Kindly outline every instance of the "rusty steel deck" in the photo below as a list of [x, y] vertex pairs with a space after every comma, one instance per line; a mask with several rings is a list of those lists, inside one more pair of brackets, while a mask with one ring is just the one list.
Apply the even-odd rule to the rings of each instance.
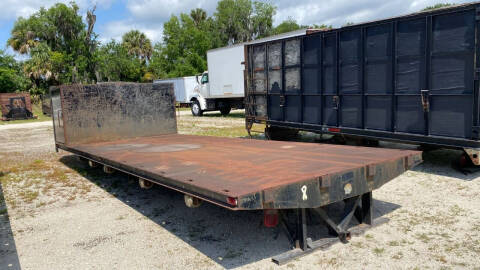
[[421, 162], [421, 154], [417, 151], [348, 146], [326, 144], [272, 141], [172, 134], [132, 138], [103, 142], [80, 143], [72, 145], [56, 144], [61, 148], [97, 162], [168, 187], [234, 210], [254, 209], [314, 208], [372, 191], [412, 167]]

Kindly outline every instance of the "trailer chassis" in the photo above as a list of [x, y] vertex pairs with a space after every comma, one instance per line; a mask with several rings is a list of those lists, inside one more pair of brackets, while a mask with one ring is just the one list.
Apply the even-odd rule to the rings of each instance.
[[[292, 250], [283, 253], [272, 258], [273, 262], [282, 265], [292, 260], [309, 254], [317, 250], [323, 250], [327, 249], [337, 242], [348, 243], [352, 235], [356, 236], [362, 234], [368, 229], [386, 223], [389, 219], [381, 217], [373, 220], [373, 206], [372, 191], [362, 195], [356, 196], [345, 200], [345, 209], [341, 220], [337, 222], [330, 216], [324, 208], [302, 208], [294, 209], [295, 222], [291, 222], [285, 217], [288, 215], [284, 209], [281, 215], [281, 227], [291, 244]], [[323, 238], [313, 241], [308, 235], [308, 217], [317, 217], [326, 224], [332, 237]], [[359, 224], [349, 228], [349, 226], [355, 217]]]

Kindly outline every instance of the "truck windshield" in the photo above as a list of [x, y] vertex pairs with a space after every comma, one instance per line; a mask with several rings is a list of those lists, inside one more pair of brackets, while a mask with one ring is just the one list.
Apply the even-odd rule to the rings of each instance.
[[201, 82], [203, 84], [208, 83], [208, 74], [204, 74], [202, 77]]

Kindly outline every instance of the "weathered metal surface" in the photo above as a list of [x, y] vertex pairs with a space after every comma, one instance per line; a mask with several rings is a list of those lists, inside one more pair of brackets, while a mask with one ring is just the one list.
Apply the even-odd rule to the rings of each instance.
[[32, 108], [30, 96], [28, 93], [0, 93], [0, 109], [1, 113], [0, 118], [2, 120], [11, 120], [32, 118], [33, 116], [32, 112]]
[[54, 107], [61, 104], [55, 103], [52, 111], [57, 112], [60, 108], [65, 128], [65, 139], [66, 143], [95, 142], [142, 136], [146, 136], [176, 133], [176, 120], [175, 116], [173, 84], [146, 84], [124, 83], [103, 83], [94, 85], [69, 85], [60, 87], [60, 95], [62, 108]]
[[225, 205], [228, 197], [238, 198], [238, 207], [229, 207], [237, 209], [258, 209], [309, 208], [324, 205], [368, 192], [378, 187], [421, 162], [420, 152], [415, 151], [304, 143], [255, 140], [172, 134], [166, 135], [76, 144], [68, 144], [66, 149], [75, 153], [155, 182], [181, 190], [190, 191], [199, 197], [213, 199]]

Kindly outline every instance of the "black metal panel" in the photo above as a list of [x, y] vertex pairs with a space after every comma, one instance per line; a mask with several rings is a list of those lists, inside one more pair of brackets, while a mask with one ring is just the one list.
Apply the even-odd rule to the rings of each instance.
[[362, 126], [362, 115], [361, 111], [362, 105], [362, 95], [343, 95], [341, 99], [342, 99], [341, 106], [341, 127], [349, 127], [358, 128]]
[[402, 96], [397, 96], [396, 99], [396, 127], [396, 131], [406, 133], [423, 134], [425, 130], [425, 121], [422, 106], [421, 100], [418, 96], [412, 95], [404, 95]]
[[285, 112], [285, 121], [292, 122], [301, 122], [301, 110], [302, 112], [301, 103], [301, 96], [295, 95], [287, 95], [289, 96], [285, 96], [285, 104], [284, 108]]
[[441, 15], [432, 18], [431, 70], [430, 85], [430, 96], [429, 100], [430, 104], [428, 128], [431, 135], [471, 138], [473, 114], [474, 59], [475, 31], [475, 10], [470, 11]]
[[336, 103], [334, 101], [334, 96], [325, 95], [323, 98], [324, 99], [323, 104], [324, 104], [323, 113], [323, 124], [329, 126], [336, 126], [337, 124], [337, 111], [336, 107], [337, 107]]
[[431, 62], [431, 88], [432, 94], [471, 94], [473, 89], [473, 62], [474, 64], [473, 54], [469, 54], [467, 55], [445, 56], [433, 56]]
[[454, 13], [443, 15], [433, 17], [432, 53], [444, 52], [467, 51], [473, 50], [475, 43], [475, 10], [471, 10], [466, 12]]
[[430, 98], [430, 135], [447, 136], [465, 138], [470, 138], [471, 134], [472, 112], [472, 96], [444, 96], [438, 95]]
[[392, 130], [391, 123], [391, 119], [392, 115], [391, 114], [392, 103], [391, 96], [367, 96], [366, 101], [366, 119], [365, 128], [370, 129], [383, 130], [388, 131]]
[[324, 41], [323, 60], [323, 90], [325, 94], [336, 94], [337, 92], [336, 87], [337, 89], [336, 76], [336, 70], [337, 60], [335, 56], [336, 54], [336, 39], [335, 35], [329, 35], [324, 37]]
[[319, 94], [321, 93], [321, 89], [319, 77], [321, 76], [320, 73], [319, 67], [307, 67], [309, 68], [304, 67], [302, 76], [303, 78], [303, 94]]
[[315, 36], [307, 36], [304, 40], [304, 46], [303, 53], [304, 61], [304, 65], [315, 65], [315, 66], [320, 64], [320, 50], [319, 52], [321, 41], [321, 36], [317, 35]]
[[365, 73], [366, 93], [370, 94], [381, 93], [391, 93], [392, 89], [392, 76], [391, 67], [392, 63], [391, 58], [392, 58], [391, 51], [392, 53], [391, 45], [391, 24], [385, 24], [383, 25], [375, 26], [367, 28], [366, 33], [366, 37], [365, 52], [366, 50], [365, 61], [366, 69]]
[[351, 31], [340, 32], [339, 57], [340, 64], [339, 67], [339, 89], [341, 94], [357, 94], [361, 93], [361, 83], [360, 78], [361, 76], [360, 71], [361, 53], [362, 47], [360, 42], [361, 38], [361, 29], [349, 30]]
[[269, 95], [268, 98], [268, 115], [269, 119], [276, 120], [283, 120], [283, 111], [281, 107], [280, 106], [280, 96], [278, 95]]
[[423, 56], [417, 56], [413, 57], [406, 57], [397, 59], [396, 72], [396, 87], [395, 92], [398, 94], [420, 94], [420, 89], [425, 89], [425, 73], [424, 68], [425, 64]]
[[303, 109], [303, 120], [305, 123], [318, 124], [322, 124], [321, 113], [322, 106], [321, 105], [322, 101], [322, 97], [318, 95], [319, 96], [304, 96]]

